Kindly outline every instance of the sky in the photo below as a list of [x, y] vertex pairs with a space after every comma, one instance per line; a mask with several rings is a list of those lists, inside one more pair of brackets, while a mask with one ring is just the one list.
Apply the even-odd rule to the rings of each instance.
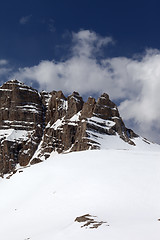
[[160, 2], [157, 0], [148, 1], [138, 0], [133, 1], [129, 0], [83, 0], [79, 1], [73, 0], [10, 0], [1, 0], [0, 7], [0, 84], [13, 78], [17, 79], [40, 90], [44, 89], [48, 91], [57, 90], [62, 90], [67, 95], [77, 90], [84, 98], [91, 95], [96, 98], [104, 92], [108, 93], [111, 100], [115, 102], [119, 107], [120, 113], [126, 125], [141, 135], [153, 141], [160, 143], [160, 50], [160, 33], [159, 29], [160, 19], [159, 8], [160, 10]]

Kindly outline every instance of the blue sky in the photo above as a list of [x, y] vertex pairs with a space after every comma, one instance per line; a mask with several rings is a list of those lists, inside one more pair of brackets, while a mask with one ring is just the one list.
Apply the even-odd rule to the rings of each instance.
[[77, 32], [81, 29], [88, 29], [96, 32], [103, 36], [112, 36], [116, 42], [116, 46], [108, 51], [109, 56], [117, 56], [121, 55], [130, 57], [135, 53], [143, 52], [146, 47], [160, 48], [160, 43], [159, 39], [160, 35], [159, 28], [160, 16], [159, 11], [160, 5], [159, 1], [149, 1], [137, 0], [133, 1], [127, 0], [83, 0], [79, 1], [73, 0], [15, 0], [7, 0], [5, 1], [1, 1], [0, 14], [0, 57], [6, 59], [10, 60], [13, 65], [20, 66], [38, 64], [40, 60], [49, 59], [49, 60], [62, 58], [67, 49], [66, 45], [70, 43], [69, 34], [72, 32]]
[[160, 93], [160, 33], [159, 29], [160, 17], [160, 2], [155, 0], [149, 1], [137, 0], [133, 1], [127, 0], [83, 0], [79, 1], [73, 0], [18, 0], [12, 1], [7, 0], [0, 3], [0, 83], [12, 78], [16, 78], [40, 90], [44, 89], [48, 91], [55, 90], [63, 90], [65, 94], [69, 94], [73, 91], [79, 91], [81, 95], [85, 97], [91, 95], [96, 97], [105, 91], [109, 94], [111, 99], [119, 105], [120, 112], [127, 126], [132, 128], [137, 132], [156, 142], [160, 142], [159, 134], [160, 132]]

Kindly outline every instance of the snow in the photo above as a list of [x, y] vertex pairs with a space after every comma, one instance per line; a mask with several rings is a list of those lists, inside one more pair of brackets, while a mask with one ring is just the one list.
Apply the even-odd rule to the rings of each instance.
[[27, 124], [27, 125], [30, 124], [34, 124], [34, 122], [20, 121], [13, 120], [15, 121], [4, 120], [3, 122], [8, 124], [15, 123], [22, 124], [20, 125]]
[[[0, 233], [1, 239], [6, 240], [14, 239], [19, 240], [29, 239], [32, 240], [83, 240], [108, 240], [159, 240], [160, 232], [160, 203], [159, 205], [160, 193], [159, 189], [160, 183], [160, 167], [159, 152], [134, 151], [126, 150], [101, 150], [99, 151], [86, 151], [66, 154], [52, 155], [48, 160], [25, 169], [21, 169], [9, 179], [0, 179], [0, 190], [1, 202], [0, 207], [1, 223]], [[81, 223], [75, 221], [76, 218], [86, 214], [96, 217], [100, 221], [107, 222], [107, 225], [103, 225], [95, 229], [85, 228], [81, 228]]]
[[8, 108], [6, 108], [2, 107], [1, 109], [0, 107], [0, 110], [4, 110], [8, 111]]
[[89, 135], [89, 139], [90, 139], [99, 143], [101, 149], [116, 149], [123, 150], [142, 151], [160, 151], [160, 145], [146, 141], [148, 142], [147, 144], [145, 139], [141, 137], [136, 137], [138, 138], [131, 139], [135, 144], [136, 146], [131, 145], [121, 139], [118, 134], [114, 135], [110, 135], [102, 134], [88, 130], [86, 131]]
[[46, 93], [45, 100], [45, 104], [47, 108], [49, 103], [49, 102], [52, 96], [52, 95], [47, 92], [43, 91], [41, 91]]
[[54, 128], [52, 129], [56, 130], [61, 127], [64, 123], [64, 117], [62, 118], [57, 120], [50, 128]]
[[0, 130], [0, 139], [5, 139], [9, 141], [22, 140], [24, 141], [28, 139], [28, 137], [27, 137], [32, 131], [19, 130], [11, 129], [6, 129], [4, 130]]
[[10, 89], [1, 89], [0, 87], [0, 91], [13, 91]]
[[81, 100], [76, 97], [72, 95], [68, 96], [71, 98], [69, 99], [73, 99], [77, 102], [81, 102], [79, 101]]
[[75, 122], [69, 122], [66, 124], [74, 126], [78, 126], [79, 125]]
[[116, 117], [112, 117], [112, 119], [121, 119], [119, 117], [115, 116]]
[[77, 126], [77, 123], [75, 123], [79, 121], [79, 116], [80, 118], [81, 111], [79, 112], [72, 117], [68, 120], [65, 120], [65, 117], [61, 117], [63, 118], [57, 120], [54, 124], [53, 123], [51, 127], [50, 124], [50, 122], [48, 123], [46, 128], [50, 128], [49, 127], [54, 129], [55, 130], [59, 129], [65, 124]]
[[19, 90], [28, 91], [38, 93], [37, 90], [29, 88], [30, 87], [19, 87]]
[[68, 101], [67, 100], [63, 100], [63, 109], [67, 111], [68, 109]]
[[[33, 89], [30, 87], [29, 87], [20, 81], [15, 79], [5, 82], [5, 84], [10, 85], [14, 85], [12, 84], [19, 86], [20, 91], [21, 90], [25, 90], [33, 92], [36, 92], [37, 94], [37, 90]], [[1, 91], [5, 90], [3, 91], [14, 91], [11, 89], [0, 89]]]
[[39, 114], [41, 110], [36, 107], [37, 106], [31, 105], [25, 104], [27, 105], [19, 106], [16, 107], [22, 109], [22, 111], [26, 111], [35, 113]]
[[34, 104], [26, 104], [22, 106], [16, 106], [19, 108], [31, 108], [36, 109], [38, 108], [34, 105], [38, 105], [37, 106], [39, 105], [37, 104], [32, 105]]
[[42, 147], [44, 140], [44, 135], [40, 143], [39, 144], [37, 149], [31, 159], [30, 162], [35, 158], [38, 158], [42, 161], [46, 160], [45, 159], [45, 158], [44, 154], [41, 153]]
[[70, 119], [71, 122], [75, 122], [79, 121], [79, 118], [81, 114], [81, 111], [80, 111], [72, 117]]
[[[99, 127], [109, 129], [115, 125], [115, 122], [109, 120], [105, 120], [97, 117], [90, 117], [92, 118], [88, 118], [88, 122], [92, 124], [97, 125]], [[102, 126], [103, 123], [104, 126]]]
[[117, 108], [115, 106], [114, 108], [110, 108], [113, 110], [117, 111]]
[[27, 87], [25, 84], [18, 80], [14, 79], [11, 80], [4, 83], [8, 85], [10, 84], [13, 85], [14, 84], [20, 86], [26, 86]]
[[[60, 99], [61, 103], [58, 107], [58, 111], [60, 111], [62, 109], [66, 111], [67, 111], [68, 107], [68, 101], [63, 99]], [[55, 98], [58, 100], [59, 100], [59, 98]]]

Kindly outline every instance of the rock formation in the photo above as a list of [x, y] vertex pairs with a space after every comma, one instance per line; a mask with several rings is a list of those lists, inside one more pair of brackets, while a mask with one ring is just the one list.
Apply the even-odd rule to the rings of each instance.
[[117, 135], [127, 143], [134, 145], [133, 138], [138, 136], [131, 130], [126, 128], [120, 116], [116, 105], [110, 100], [108, 95], [105, 93], [100, 96], [97, 101], [90, 96], [85, 103], [79, 93], [75, 92], [66, 98], [62, 92], [62, 91], [48, 93], [44, 91], [40, 93], [36, 90], [16, 80], [11, 80], [4, 84], [0, 88], [0, 173], [1, 175], [12, 172], [15, 170], [17, 164], [24, 166], [30, 163], [33, 164], [47, 159], [54, 150], [60, 153], [85, 150], [90, 149], [100, 149], [99, 137], [105, 135]]

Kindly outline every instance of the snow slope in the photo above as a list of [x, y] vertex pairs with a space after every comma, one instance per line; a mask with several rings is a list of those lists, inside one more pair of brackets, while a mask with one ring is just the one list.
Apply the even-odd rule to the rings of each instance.
[[[159, 240], [160, 236], [160, 204], [160, 152], [145, 152], [126, 150], [94, 150], [59, 155], [54, 153], [48, 160], [30, 167], [20, 170], [9, 179], [0, 179], [0, 235], [3, 240], [81, 240]], [[76, 218], [88, 214], [94, 217], [99, 222], [106, 222], [97, 228], [83, 227], [84, 223], [75, 221]]]

